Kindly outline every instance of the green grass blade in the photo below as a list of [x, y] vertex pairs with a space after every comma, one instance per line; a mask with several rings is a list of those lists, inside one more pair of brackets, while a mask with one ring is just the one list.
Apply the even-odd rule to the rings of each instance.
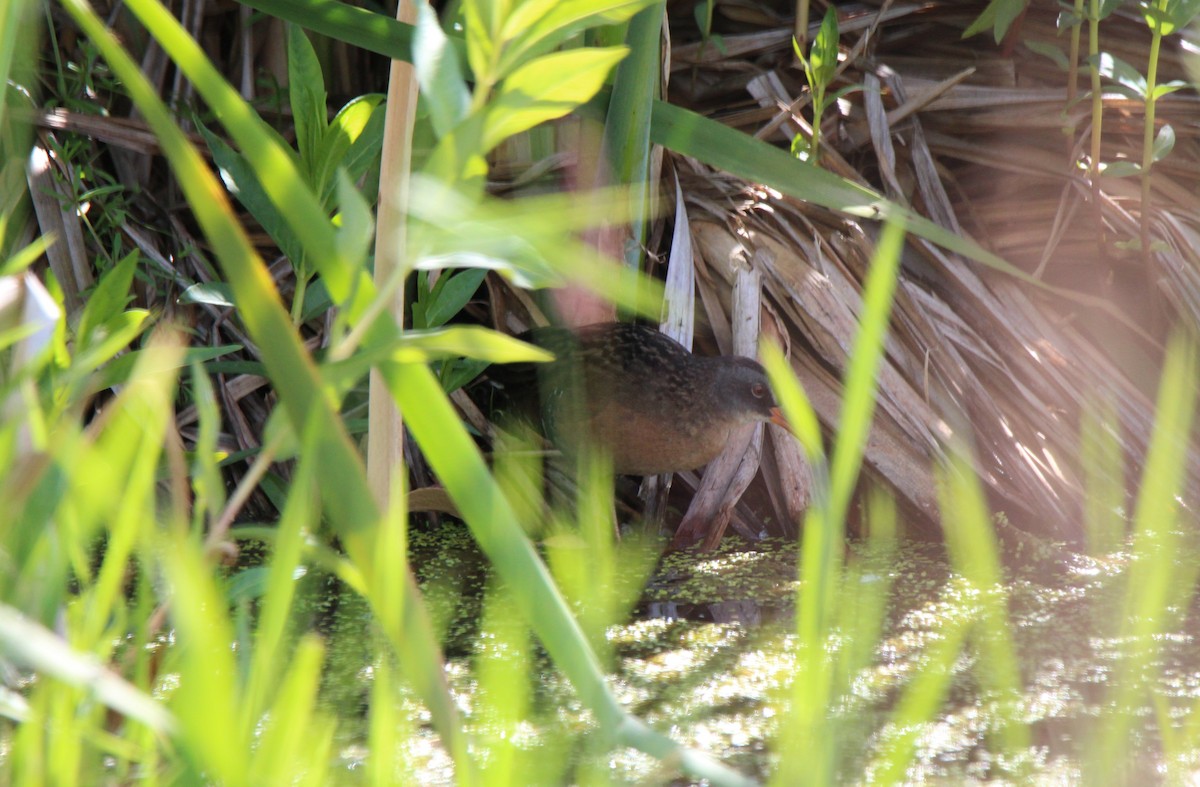
[[0, 650], [7, 658], [72, 686], [84, 689], [100, 702], [162, 734], [172, 734], [177, 728], [176, 721], [162, 704], [109, 670], [91, 655], [79, 653], [57, 635], [8, 605], [0, 605]]
[[844, 521], [857, 480], [875, 407], [876, 377], [883, 358], [887, 331], [900, 264], [906, 228], [902, 221], [889, 220], [884, 226], [871, 261], [864, 286], [861, 322], [848, 362], [844, 383], [844, 400], [839, 418], [837, 439], [831, 462], [830, 479], [830, 516], [834, 524]]
[[183, 27], [158, 0], [132, 0], [127, 5], [189, 79], [236, 142], [256, 174], [262, 187], [301, 244], [308, 260], [320, 271], [330, 295], [353, 318], [360, 314], [375, 293], [367, 271], [352, 265], [341, 256], [329, 216], [295, 165], [293, 153], [280, 145], [277, 136], [223, 77]]
[[721, 784], [745, 784], [745, 778], [698, 752], [683, 747], [624, 711], [607, 685], [597, 657], [516, 518], [509, 503], [489, 473], [486, 464], [428, 367], [415, 364], [382, 366], [381, 371], [402, 411], [421, 412], [421, 418], [409, 420], [409, 428], [481, 547], [512, 594], [516, 604], [550, 654], [557, 667], [567, 675], [583, 703], [595, 713], [599, 725], [623, 744], [633, 746], [661, 759], [673, 759], [690, 774]]
[[242, 4], [323, 34], [380, 54], [407, 62], [412, 62], [411, 46], [414, 28], [386, 15], [373, 12], [341, 2], [326, 0], [239, 0]]
[[616, 69], [604, 127], [605, 153], [615, 183], [631, 184], [635, 203], [634, 242], [628, 245], [626, 261], [630, 267], [639, 267], [641, 250], [645, 241], [646, 222], [653, 215], [652, 204], [656, 190], [650, 180], [650, 169], [653, 147], [650, 141], [651, 109], [659, 91], [661, 65], [659, 44], [665, 15], [665, 3], [658, 2], [640, 11], [629, 22], [626, 38], [630, 52]]
[[1159, 634], [1168, 629], [1174, 618], [1173, 607], [1187, 609], [1196, 576], [1196, 568], [1179, 564], [1181, 540], [1179, 515], [1180, 495], [1189, 468], [1188, 453], [1195, 408], [1198, 359], [1195, 345], [1183, 332], [1176, 332], [1169, 341], [1158, 394], [1155, 423], [1135, 507], [1133, 550], [1118, 628], [1118, 641], [1129, 643], [1130, 651], [1121, 661], [1111, 684], [1109, 707], [1116, 709], [1100, 730], [1095, 748], [1088, 760], [1096, 765], [1095, 775], [1119, 777], [1119, 768], [1132, 756], [1129, 747], [1131, 728], [1138, 719], [1132, 710], [1161, 669]]
[[[369, 571], [379, 513], [366, 482], [362, 460], [341, 423], [335, 404], [325, 395], [319, 374], [292, 326], [265, 267], [236, 220], [223, 191], [196, 150], [188, 142], [146, 78], [83, 0], [65, 0], [64, 6], [103, 54], [156, 134], [201, 227], [212, 244], [243, 315], [247, 329], [259, 346], [272, 348], [264, 357], [265, 365], [296, 431], [302, 432], [310, 417], [325, 426], [318, 433], [315, 453], [321, 460], [318, 476], [329, 515], [360, 570]], [[431, 710], [438, 731], [462, 768], [466, 769], [466, 746], [455, 708], [442, 682], [439, 650], [428, 625], [428, 618], [410, 577], [404, 621], [383, 621], [393, 645], [404, 657], [409, 673]], [[169, 35], [180, 35], [177, 22], [171, 18], [164, 25]], [[192, 44], [188, 46], [191, 58], [201, 57]], [[159, 5], [151, 17], [166, 14]], [[321, 224], [328, 229], [329, 223], [322, 215]]]

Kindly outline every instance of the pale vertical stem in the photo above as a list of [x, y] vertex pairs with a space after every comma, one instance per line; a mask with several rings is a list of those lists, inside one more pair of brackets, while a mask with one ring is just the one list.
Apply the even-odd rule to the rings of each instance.
[[808, 43], [808, 27], [810, 12], [810, 0], [797, 0], [796, 9], [797, 7], [794, 34], [795, 38], [800, 47], [801, 51], [806, 51]]
[[[380, 290], [391, 276], [405, 264], [406, 216], [413, 130], [417, 105], [418, 88], [414, 69], [411, 63], [393, 59], [391, 64], [385, 120], [376, 233], [374, 279]], [[394, 469], [403, 464], [403, 427], [401, 414], [378, 371], [373, 369], [370, 374], [369, 395], [367, 458], [368, 482], [380, 506], [387, 506]], [[400, 0], [396, 16], [399, 21], [414, 25], [416, 18], [416, 7], [413, 0]], [[388, 307], [397, 325], [403, 327], [403, 287], [397, 288]]]

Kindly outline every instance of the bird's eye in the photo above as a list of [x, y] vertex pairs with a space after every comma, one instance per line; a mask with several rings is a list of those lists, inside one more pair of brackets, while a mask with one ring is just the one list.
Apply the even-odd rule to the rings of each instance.
[[763, 398], [766, 394], [766, 386], [761, 383], [756, 383], [752, 385], [751, 390], [752, 395], [756, 398]]

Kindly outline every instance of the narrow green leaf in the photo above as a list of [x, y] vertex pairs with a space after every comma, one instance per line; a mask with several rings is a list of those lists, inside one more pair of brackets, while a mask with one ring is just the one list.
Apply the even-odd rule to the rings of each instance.
[[327, 99], [323, 74], [312, 45], [304, 31], [298, 25], [289, 25], [287, 46], [288, 58], [289, 99], [292, 110], [301, 162], [311, 178], [319, 165], [319, 153], [328, 123]]
[[373, 241], [374, 221], [370, 208], [365, 199], [350, 180], [344, 170], [339, 170], [337, 178], [337, 191], [340, 210], [338, 215], [337, 246], [343, 258], [357, 266], [363, 264]]
[[178, 297], [178, 304], [191, 304], [196, 303], [213, 305], [223, 307], [234, 307], [234, 303], [231, 288], [227, 282], [216, 281], [212, 282], [204, 282], [191, 285]]
[[433, 328], [440, 327], [460, 312], [467, 303], [475, 294], [487, 273], [487, 269], [477, 268], [454, 273], [445, 272], [440, 279], [436, 298], [430, 305], [424, 316], [424, 325], [419, 327]]
[[132, 298], [130, 290], [132, 284], [134, 273], [140, 260], [140, 254], [136, 251], [128, 254], [111, 269], [103, 275], [87, 299], [83, 311], [78, 330], [80, 345], [86, 345], [90, 343], [97, 328], [118, 318], [121, 312]]
[[11, 276], [19, 274], [41, 258], [45, 252], [55, 240], [55, 236], [51, 234], [46, 234], [32, 240], [29, 244], [14, 253], [8, 258], [0, 261], [0, 277]]
[[712, 27], [713, 13], [715, 5], [715, 0], [704, 0], [693, 7], [693, 14], [695, 21], [701, 32], [703, 40], [707, 41], [712, 33]]
[[56, 634], [22, 615], [18, 610], [6, 605], [0, 605], [0, 649], [14, 661], [69, 684], [87, 689], [97, 700], [119, 712], [146, 725], [157, 732], [171, 735], [176, 729], [176, 722], [160, 703], [124, 680], [88, 654], [78, 653]]
[[628, 223], [633, 231], [633, 237], [625, 248], [625, 266], [641, 270], [641, 259], [646, 240], [647, 225], [653, 213], [657, 184], [652, 182], [654, 147], [650, 141], [650, 127], [652, 106], [661, 89], [661, 70], [660, 43], [665, 16], [664, 7], [660, 2], [640, 11], [628, 22], [625, 41], [631, 52], [618, 65], [614, 74], [611, 95], [604, 123], [604, 139], [605, 157], [611, 169], [613, 182], [629, 185], [633, 217]]
[[863, 310], [860, 327], [850, 354], [844, 380], [845, 396], [839, 419], [839, 434], [831, 461], [830, 476], [830, 520], [842, 527], [856, 485], [875, 407], [878, 369], [883, 362], [883, 353], [905, 235], [905, 227], [902, 221], [889, 219], [884, 225], [869, 267], [863, 293]]
[[838, 63], [839, 37], [837, 11], [835, 6], [830, 5], [827, 9], [817, 36], [812, 45], [809, 63], [815, 79], [821, 86], [827, 86], [832, 82]]
[[[146, 350], [132, 350], [114, 359], [100, 371], [91, 387], [93, 391], [104, 390], [127, 382], [137, 364], [146, 364]], [[240, 351], [243, 347], [237, 344], [212, 347], [191, 347], [184, 350], [178, 361], [179, 366], [195, 363], [205, 363], [228, 354]], [[244, 368], [237, 369], [234, 373], [262, 374], [261, 364], [250, 363]], [[148, 366], [147, 371], [161, 372], [170, 371], [176, 367]]]
[[772, 387], [788, 422], [801, 444], [810, 463], [823, 464], [825, 460], [824, 445], [818, 416], [812, 406], [778, 346], [772, 342], [763, 344], [761, 351], [763, 363], [768, 372]]
[[1153, 99], [1156, 100], [1164, 96], [1184, 88], [1191, 87], [1190, 83], [1179, 80], [1173, 80], [1157, 84], [1152, 94]]
[[303, 248], [286, 217], [277, 207], [260, 182], [256, 171], [243, 156], [214, 134], [201, 122], [196, 125], [207, 143], [224, 183], [229, 190], [254, 218], [290, 261], [297, 263], [304, 259]]
[[1067, 56], [1060, 47], [1048, 42], [1034, 41], [1024, 41], [1024, 45], [1033, 52], [1049, 59], [1065, 72], [1069, 69], [1069, 62]]
[[[141, 71], [83, 0], [63, 0], [62, 4], [104, 56], [159, 139], [201, 227], [213, 247], [234, 292], [250, 335], [260, 346], [271, 348], [263, 357], [287, 417], [300, 429], [312, 418], [321, 423], [314, 454], [320, 458], [318, 477], [329, 518], [358, 567], [368, 566], [380, 516], [366, 479], [361, 456], [347, 433], [317, 371], [280, 302], [264, 264], [255, 253], [206, 163], [189, 143]], [[463, 730], [443, 682], [440, 652], [430, 630], [428, 615], [406, 564], [398, 566], [413, 590], [405, 595], [403, 621], [381, 621], [391, 643], [404, 663], [418, 693], [431, 709], [432, 721], [458, 767], [467, 772], [472, 768]], [[174, 19], [160, 4], [147, 0], [130, 0], [125, 4], [138, 15], [168, 51], [198, 77], [197, 86], [210, 103], [239, 115], [253, 128], [248, 111]], [[187, 704], [212, 741], [211, 728], [233, 729], [229, 714], [219, 710], [215, 721], [205, 705], [225, 697], [219, 691], [197, 686], [198, 694]], [[354, 293], [368, 299], [375, 293], [370, 278], [336, 266], [322, 269], [328, 281], [336, 280], [344, 300]], [[264, 171], [280, 167], [275, 188], [307, 190], [292, 170], [285, 154], [260, 150]], [[327, 219], [317, 210], [320, 223], [311, 251], [335, 255], [333, 234]], [[245, 767], [231, 771], [214, 766], [213, 777], [236, 783], [245, 776]], [[242, 758], [250, 746], [225, 740], [220, 744]], [[202, 609], [207, 602], [193, 598], [180, 603]], [[249, 135], [243, 148], [262, 145]], [[227, 759], [221, 752], [210, 753], [216, 763]], [[296, 221], [302, 225], [306, 212], [297, 211]], [[224, 639], [225, 654], [232, 638]], [[217, 674], [232, 674], [222, 666]]]
[[326, 35], [392, 58], [412, 63], [411, 44], [414, 30], [412, 26], [398, 21], [394, 17], [332, 0], [238, 0], [245, 5]]
[[143, 309], [131, 309], [117, 314], [102, 324], [93, 328], [87, 342], [77, 356], [75, 366], [76, 370], [95, 369], [106, 363], [123, 350], [147, 327], [150, 313]]

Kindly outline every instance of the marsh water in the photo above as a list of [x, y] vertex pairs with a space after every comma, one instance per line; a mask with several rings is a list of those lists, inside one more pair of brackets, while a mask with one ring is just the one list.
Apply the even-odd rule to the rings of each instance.
[[[825, 646], [844, 679], [829, 703], [822, 746], [830, 746], [838, 783], [870, 782], [880, 751], [907, 721], [898, 714], [919, 678], [939, 669], [945, 679], [927, 718], [906, 730], [916, 741], [904, 780], [937, 783], [1153, 784], [1194, 772], [1200, 765], [1199, 739], [1200, 649], [1196, 641], [1197, 611], [1190, 588], [1200, 557], [1190, 548], [1177, 554], [1180, 580], [1146, 658], [1131, 660], [1132, 644], [1123, 636], [1131, 558], [1123, 552], [1087, 557], [1056, 548], [1007, 561], [1001, 594], [1007, 609], [1008, 640], [1017, 659], [1019, 695], [1005, 704], [988, 677], [987, 632], [972, 618], [977, 608], [937, 544], [904, 541], [885, 550], [854, 542], [846, 544], [848, 570], [841, 587], [852, 608], [841, 605], [835, 634]], [[788, 724], [788, 689], [798, 670], [794, 613], [797, 588], [797, 545], [793, 542], [744, 543], [729, 538], [716, 554], [677, 554], [657, 564], [625, 621], [605, 627], [601, 649], [609, 660], [613, 684], [625, 706], [651, 724], [755, 778], [769, 780]], [[518, 638], [533, 689], [521, 699], [527, 718], [507, 740], [521, 753], [528, 783], [688, 783], [669, 767], [633, 750], [608, 747], [565, 681], [535, 644]], [[481, 667], [496, 639], [479, 628], [487, 573], [465, 530], [449, 525], [433, 533], [414, 534], [414, 561], [444, 637], [451, 688], [480, 739], [485, 741], [494, 718], [480, 711], [492, 691]], [[345, 596], [330, 632], [331, 675], [325, 694], [327, 703], [362, 703], [372, 674], [360, 651], [367, 612]], [[453, 770], [419, 706], [411, 702], [406, 756], [413, 774], [422, 784], [453, 783]], [[341, 758], [354, 771], [369, 751], [362, 736], [350, 728], [342, 732]], [[955, 630], [966, 635], [948, 659], [935, 655]], [[1118, 692], [1116, 676], [1135, 689]]]

